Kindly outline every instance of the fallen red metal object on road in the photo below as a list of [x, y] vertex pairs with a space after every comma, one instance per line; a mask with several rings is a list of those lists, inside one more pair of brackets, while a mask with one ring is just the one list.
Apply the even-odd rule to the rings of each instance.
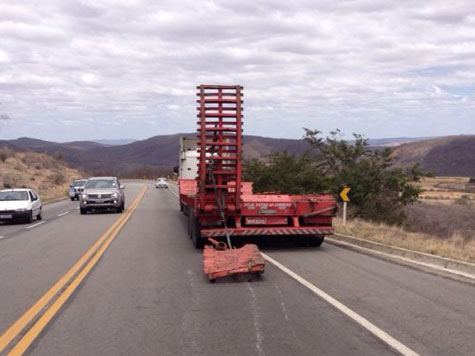
[[240, 248], [234, 249], [229, 249], [226, 244], [210, 238], [208, 240], [215, 246], [205, 246], [203, 252], [203, 265], [204, 273], [208, 275], [209, 279], [213, 282], [216, 278], [220, 278], [240, 274], [263, 274], [265, 266], [265, 261], [256, 245], [252, 244], [247, 244]]

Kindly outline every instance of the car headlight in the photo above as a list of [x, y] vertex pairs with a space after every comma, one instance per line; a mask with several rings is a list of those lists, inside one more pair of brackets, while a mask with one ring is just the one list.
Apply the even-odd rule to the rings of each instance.
[[87, 199], [88, 197], [88, 195], [86, 194], [82, 194], [81, 198], [82, 196], [82, 199]]
[[119, 196], [119, 194], [118, 193], [114, 193], [110, 196], [112, 196], [112, 198], [118, 198]]

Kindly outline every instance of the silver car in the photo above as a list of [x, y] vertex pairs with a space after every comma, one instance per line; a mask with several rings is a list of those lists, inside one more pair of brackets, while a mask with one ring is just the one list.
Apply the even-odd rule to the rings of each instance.
[[102, 210], [111, 209], [117, 212], [122, 213], [124, 209], [125, 201], [124, 186], [121, 185], [117, 177], [93, 177], [88, 179], [83, 191], [80, 196], [80, 213], [85, 215], [88, 211], [95, 210]]
[[69, 196], [72, 201], [77, 200], [75, 199], [79, 200], [80, 195], [84, 189], [84, 187], [87, 181], [87, 179], [77, 179], [72, 182], [69, 187]]

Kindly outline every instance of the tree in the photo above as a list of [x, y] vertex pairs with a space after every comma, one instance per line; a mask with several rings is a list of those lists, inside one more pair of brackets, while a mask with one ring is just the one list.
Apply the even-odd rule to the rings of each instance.
[[255, 159], [244, 162], [244, 178], [253, 181], [256, 193], [269, 190], [295, 194], [327, 192], [337, 197], [343, 186], [347, 185], [351, 187], [351, 214], [369, 220], [393, 223], [402, 223], [404, 219], [404, 206], [416, 201], [421, 189], [414, 184], [424, 175], [417, 165], [404, 169], [392, 166], [391, 149], [373, 150], [368, 147], [368, 142], [360, 135], [354, 134], [355, 141], [350, 143], [342, 139], [339, 129], [331, 133], [328, 137], [322, 139], [320, 131], [305, 129], [304, 139], [309, 145], [309, 150], [300, 156], [291, 155], [286, 152], [278, 153], [269, 156], [262, 160]]

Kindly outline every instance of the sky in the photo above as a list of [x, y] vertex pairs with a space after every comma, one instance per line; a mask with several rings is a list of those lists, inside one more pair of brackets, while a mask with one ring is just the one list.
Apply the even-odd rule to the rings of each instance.
[[261, 0], [191, 1], [171, 0], [85, 0], [77, 1], [55, 0], [32, 1], [0, 0], [0, 114], [7, 114], [12, 120], [0, 120], [0, 140], [26, 136], [59, 141], [129, 138], [142, 139], [150, 136], [196, 131], [196, 86], [200, 84], [244, 85], [244, 134], [300, 139], [305, 127], [327, 132], [339, 127], [348, 139], [352, 133], [364, 134], [367, 138], [437, 136], [475, 133], [475, 0], [358, 0]]

